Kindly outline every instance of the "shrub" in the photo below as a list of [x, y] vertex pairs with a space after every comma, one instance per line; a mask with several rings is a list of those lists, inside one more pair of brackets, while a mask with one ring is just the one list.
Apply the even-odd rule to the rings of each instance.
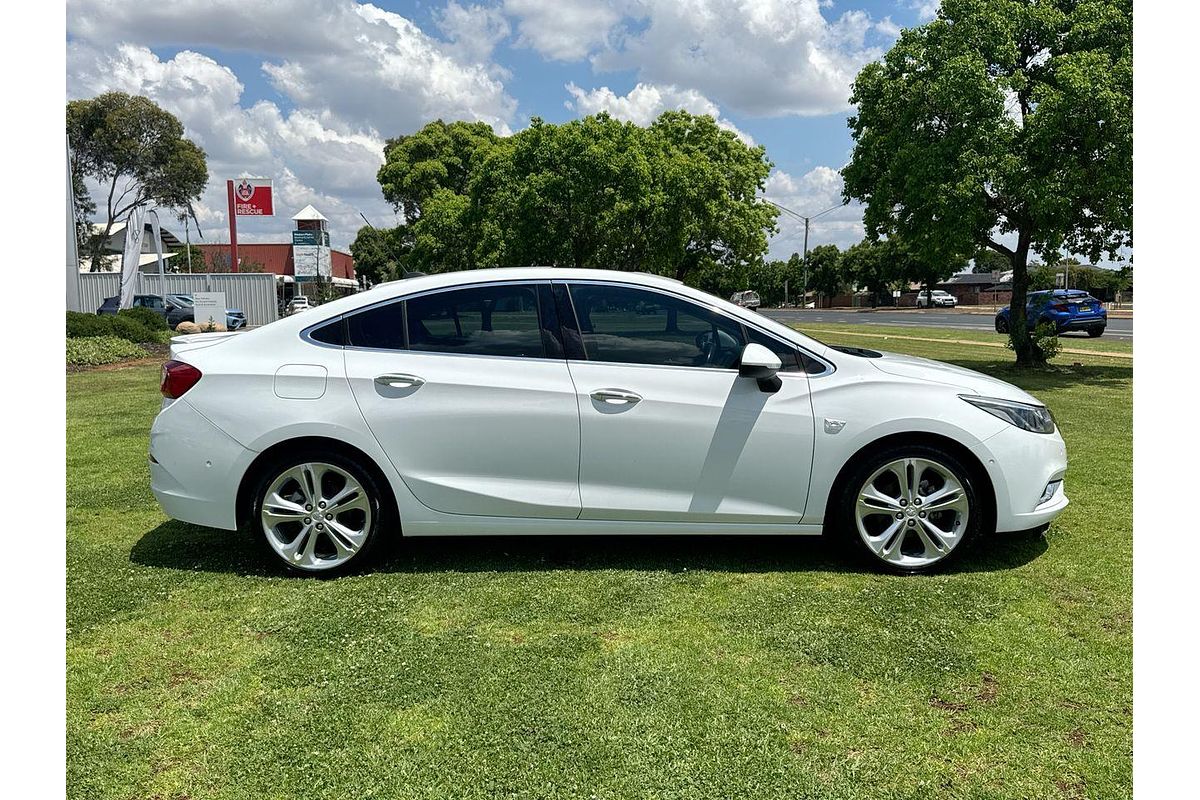
[[118, 316], [122, 316], [133, 319], [137, 321], [149, 330], [167, 330], [169, 326], [164, 316], [146, 308], [137, 307], [135, 308], [123, 309], [118, 312]]
[[141, 347], [125, 339], [114, 336], [87, 336], [89, 337], [71, 338], [66, 339], [66, 364], [71, 365], [100, 365], [118, 362], [126, 359], [147, 357], [149, 353]]
[[1053, 324], [1047, 323], [1039, 323], [1032, 334], [1033, 344], [1036, 350], [1040, 353], [1043, 360], [1048, 361], [1057, 356], [1061, 349], [1061, 344], [1057, 334], [1057, 330]]
[[109, 318], [87, 313], [66, 311], [66, 335], [71, 338], [112, 335], [112, 328], [108, 322]]
[[[1039, 354], [1041, 361], [1047, 362], [1057, 356], [1061, 349], [1061, 343], [1057, 335], [1057, 330], [1053, 324], [1044, 322], [1038, 324], [1030, 334], [1035, 352]], [[1010, 334], [1005, 344], [1007, 348], [1011, 350], [1015, 349]]]
[[[107, 336], [115, 336], [135, 343], [159, 341], [158, 329], [144, 325], [141, 314], [133, 315], [122, 312], [116, 315], [96, 315], [77, 312], [67, 312], [66, 332], [69, 338], [85, 338]], [[144, 309], [138, 309], [157, 317], [154, 313]]]

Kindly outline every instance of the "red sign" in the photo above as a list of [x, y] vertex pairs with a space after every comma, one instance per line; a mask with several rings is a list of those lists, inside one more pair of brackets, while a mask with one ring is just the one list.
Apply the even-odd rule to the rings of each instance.
[[234, 212], [236, 216], [273, 216], [272, 180], [268, 179], [243, 178], [233, 182]]

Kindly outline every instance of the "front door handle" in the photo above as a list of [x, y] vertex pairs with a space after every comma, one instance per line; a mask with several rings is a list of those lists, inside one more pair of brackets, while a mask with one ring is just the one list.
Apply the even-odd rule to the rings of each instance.
[[634, 405], [642, 399], [640, 395], [626, 390], [609, 388], [611, 389], [599, 389], [592, 392], [590, 396], [594, 400], [608, 404], [617, 406]]
[[381, 386], [398, 389], [415, 388], [424, 384], [425, 380], [419, 376], [408, 374], [386, 374], [375, 377], [375, 383]]

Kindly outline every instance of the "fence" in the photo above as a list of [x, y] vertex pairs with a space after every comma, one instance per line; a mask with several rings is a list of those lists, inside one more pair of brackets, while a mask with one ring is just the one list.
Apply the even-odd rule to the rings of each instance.
[[[157, 274], [137, 273], [135, 294], [190, 294], [194, 292], [224, 292], [227, 307], [240, 309], [246, 314], [247, 324], [252, 326], [266, 324], [278, 318], [278, 303], [276, 289], [276, 275], [269, 273], [226, 274], [167, 274], [161, 281]], [[93, 311], [99, 308], [105, 298], [117, 295], [120, 289], [120, 273], [80, 273], [80, 300], [82, 310]]]

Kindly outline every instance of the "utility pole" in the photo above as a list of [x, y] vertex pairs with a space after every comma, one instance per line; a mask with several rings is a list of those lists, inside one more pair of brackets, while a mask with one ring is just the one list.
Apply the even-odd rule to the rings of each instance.
[[805, 216], [804, 221], [805, 225], [802, 264], [803, 262], [803, 290], [802, 294], [801, 307], [807, 309], [808, 270], [807, 260], [808, 254], [808, 241], [810, 222], [810, 218]]
[[848, 204], [848, 199], [840, 204], [829, 208], [816, 214], [806, 216], [764, 198], [764, 200], [779, 209], [803, 221], [805, 225], [804, 233], [803, 272], [803, 285], [800, 306], [803, 310], [807, 306], [808, 272], [807, 258], [808, 254], [808, 241], [810, 224], [812, 220], [838, 209]]

